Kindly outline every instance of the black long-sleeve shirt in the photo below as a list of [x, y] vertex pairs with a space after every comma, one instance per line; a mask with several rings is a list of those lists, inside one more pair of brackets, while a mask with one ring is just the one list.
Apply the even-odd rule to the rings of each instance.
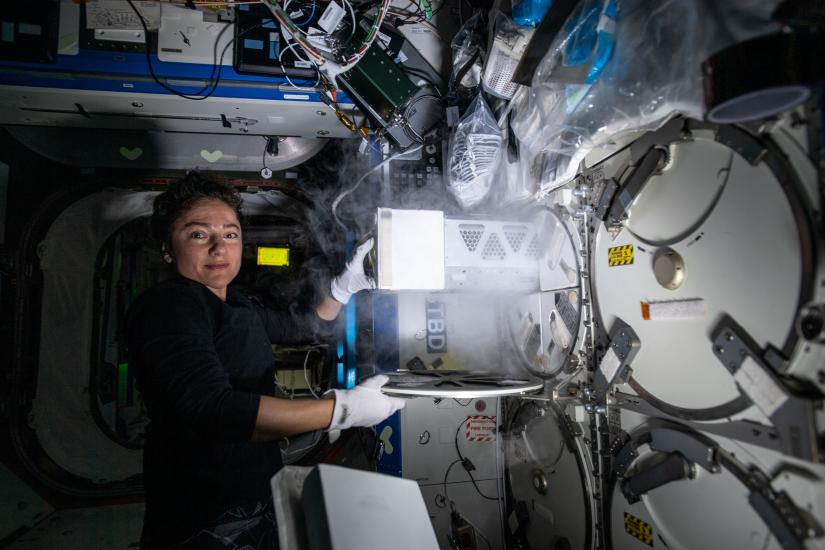
[[201, 283], [178, 277], [159, 284], [142, 295], [130, 309], [127, 321], [127, 336], [130, 358], [151, 422], [147, 430], [144, 454], [144, 479], [146, 494], [146, 511], [143, 537], [145, 545], [151, 547], [173, 546], [214, 521], [219, 514], [228, 508], [269, 497], [269, 479], [282, 465], [278, 442], [251, 442], [261, 395], [272, 395], [274, 391], [274, 363], [270, 343], [296, 343], [311, 337], [322, 324], [314, 312], [297, 314], [269, 311], [230, 287], [225, 303]]

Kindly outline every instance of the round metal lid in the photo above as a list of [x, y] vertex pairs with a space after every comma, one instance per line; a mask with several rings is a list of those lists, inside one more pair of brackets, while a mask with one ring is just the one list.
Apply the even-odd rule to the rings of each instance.
[[[741, 395], [731, 375], [714, 355], [710, 336], [722, 315], [728, 315], [741, 325], [763, 349], [769, 344], [781, 349], [792, 339], [800, 299], [806, 284], [805, 250], [801, 241], [799, 220], [785, 188], [765, 161], [753, 165], [729, 147], [717, 141], [713, 133], [696, 131], [690, 140], [669, 145], [669, 161], [664, 170], [652, 177], [631, 206], [624, 230], [614, 237], [603, 224], [598, 228], [592, 259], [595, 302], [605, 332], [618, 317], [633, 327], [642, 344], [633, 364], [632, 387], [641, 394], [640, 388], [665, 404], [692, 410], [708, 409], [736, 401]], [[610, 250], [619, 247], [624, 255], [632, 250], [632, 261], [609, 262]], [[673, 315], [667, 320], [648, 314], [654, 304], [660, 304]]]
[[509, 427], [505, 450], [505, 461], [514, 508], [525, 507], [530, 519], [514, 529], [514, 536], [524, 538], [531, 548], [590, 548], [594, 529], [590, 495], [591, 487], [582, 451], [574, 442], [571, 448], [566, 445], [574, 441], [554, 407], [527, 402], [521, 405]]
[[[621, 550], [663, 547], [672, 550], [746, 548], [802, 548], [804, 539], [822, 537], [821, 531], [806, 526], [805, 514], [821, 517], [822, 466], [810, 464], [790, 466], [785, 456], [753, 447], [747, 448], [724, 438], [711, 438], [677, 424], [653, 420], [632, 431], [622, 446], [614, 446], [614, 461], [606, 492], [609, 509], [606, 522], [609, 527], [610, 547]], [[689, 467], [685, 476], [675, 476], [667, 482], [662, 465], [673, 458]]]

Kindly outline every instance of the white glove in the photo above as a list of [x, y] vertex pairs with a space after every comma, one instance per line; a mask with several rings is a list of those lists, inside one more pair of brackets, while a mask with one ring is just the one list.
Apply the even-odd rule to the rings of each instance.
[[352, 295], [361, 290], [372, 289], [376, 286], [374, 280], [365, 274], [363, 263], [365, 257], [373, 247], [374, 239], [370, 238], [358, 247], [350, 261], [346, 265], [345, 270], [331, 281], [331, 294], [334, 299], [343, 304], [347, 304]]
[[388, 382], [389, 378], [385, 375], [378, 375], [370, 378], [350, 390], [343, 390], [339, 389], [331, 390], [323, 396], [327, 399], [334, 397], [335, 401], [332, 418], [328, 431], [346, 429], [352, 427], [372, 427], [405, 406], [405, 399], [384, 395], [379, 389]]

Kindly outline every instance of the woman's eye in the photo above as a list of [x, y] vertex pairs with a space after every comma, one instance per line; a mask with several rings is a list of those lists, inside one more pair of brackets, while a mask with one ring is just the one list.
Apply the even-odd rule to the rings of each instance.
[[235, 239], [239, 238], [240, 234], [236, 232], [233, 232], [226, 234], [225, 238], [230, 239]]
[[199, 231], [195, 231], [190, 234], [190, 238], [195, 239], [200, 239], [205, 238], [205, 234], [204, 233]]

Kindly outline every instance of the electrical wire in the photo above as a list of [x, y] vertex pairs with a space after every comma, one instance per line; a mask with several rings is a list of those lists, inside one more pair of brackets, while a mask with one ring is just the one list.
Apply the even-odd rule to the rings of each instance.
[[[424, 143], [424, 138], [411, 126], [410, 121], [411, 111], [415, 105], [419, 103], [420, 101], [429, 99], [438, 102], [440, 106], [441, 98], [432, 94], [424, 94], [413, 99], [405, 108], [402, 115], [403, 122], [403, 132], [413, 141], [419, 143]], [[422, 133], [427, 134], [433, 128], [431, 127]]]
[[[287, 138], [281, 138], [269, 136], [260, 136], [264, 139], [265, 143], [264, 149], [262, 155], [262, 168], [265, 170], [269, 170], [269, 169], [266, 163], [266, 159], [267, 155], [276, 156], [278, 151], [270, 152], [270, 142], [274, 140], [275, 144], [273, 147], [273, 150], [277, 148], [277, 143], [283, 142]], [[271, 169], [270, 171], [270, 178], [271, 176]]]
[[[455, 435], [454, 442], [456, 451], [459, 457], [460, 462], [464, 463], [466, 459], [462, 454], [459, 448], [458, 441], [458, 436], [462, 426], [463, 426], [467, 419], [462, 419], [457, 428]], [[486, 495], [482, 492], [478, 486], [476, 481], [471, 471], [465, 468], [475, 489], [479, 495], [488, 500], [499, 501], [500, 498], [495, 497], [490, 497]]]
[[447, 4], [447, 0], [445, 0], [441, 2], [441, 3], [436, 9], [432, 11], [432, 17], [435, 17]]
[[476, 526], [476, 525], [469, 521], [469, 520], [466, 516], [462, 516], [463, 520], [472, 527], [475, 532], [483, 539], [487, 546], [489, 550], [492, 550], [492, 546], [490, 542], [487, 538]]
[[[318, 94], [321, 101], [333, 111], [340, 122], [349, 130], [354, 133], [356, 132], [366, 139], [369, 133], [363, 122], [359, 127], [355, 119], [355, 111], [353, 108], [352, 118], [342, 111], [336, 100], [337, 94], [326, 78], [319, 72], [320, 79], [325, 91], [326, 92]], [[366, 115], [363, 120], [366, 121]]]
[[[214, 2], [209, 0], [205, 1], [201, 0], [191, 0], [191, 3], [195, 5], [195, 7], [202, 6], [218, 6], [231, 7], [238, 6], [242, 4], [260, 4], [262, 0], [232, 0], [221, 2]], [[189, 6], [190, 0], [182, 2], [171, 0], [167, 0], [165, 1], [174, 6]]]
[[298, 27], [280, 5], [274, 0], [264, 0], [262, 3], [271, 11], [280, 24], [283, 30], [293, 37], [304, 50], [308, 56], [313, 58], [320, 64], [324, 63], [326, 59], [315, 47], [311, 45], [305, 37], [306, 35], [303, 30]]
[[360, 60], [372, 44], [378, 34], [378, 31], [383, 23], [390, 5], [390, 0], [383, 0], [372, 26], [364, 42], [361, 47], [342, 64], [343, 71], [349, 70], [353, 66]]
[[[305, 26], [310, 23], [314, 16], [316, 12], [317, 0], [313, 0], [312, 5], [312, 10], [310, 14], [306, 19], [306, 20], [300, 23], [295, 23], [296, 27], [301, 27]], [[284, 5], [285, 12], [288, 8], [288, 7], [292, 0], [287, 0]]]
[[440, 97], [441, 93], [436, 84], [432, 79], [431, 76], [422, 70], [407, 66], [403, 64], [399, 64], [398, 67], [404, 72], [415, 77], [419, 78], [424, 81], [425, 85], [430, 88]]
[[424, 143], [424, 139], [410, 124], [406, 119], [402, 125], [402, 130], [407, 138], [416, 143], [422, 144]]
[[267, 150], [269, 145], [269, 140], [270, 138], [262, 136], [266, 142], [262, 155], [262, 166], [263, 170], [268, 170], [266, 163]]
[[231, 7], [243, 4], [258, 4], [262, 3], [261, 0], [240, 0], [218, 1], [187, 0], [182, 2], [167, 0], [167, 2], [173, 5], [187, 6], [190, 2], [196, 6], [220, 6]]
[[[428, 14], [426, 8], [422, 8], [421, 2], [414, 3], [409, 1], [409, 6], [415, 6], [415, 11], [400, 8], [396, 5], [391, 8], [389, 13], [398, 17], [404, 18], [407, 24], [420, 23], [432, 27], [435, 32], [438, 32], [436, 27], [429, 22], [429, 20], [440, 12], [446, 4], [446, 2], [442, 2], [437, 9], [431, 12], [431, 16]], [[432, 3], [425, 0], [431, 7]]]
[[213, 64], [208, 81], [200, 90], [191, 94], [181, 92], [161, 81], [154, 71], [149, 48], [149, 33], [147, 24], [141, 13], [137, 9], [131, 0], [127, 1], [140, 20], [143, 27], [146, 39], [146, 46], [145, 50], [149, 72], [155, 82], [164, 89], [175, 95], [191, 100], [198, 101], [207, 99], [218, 89], [218, 85], [220, 81], [223, 64], [223, 60], [227, 50], [235, 41], [239, 37], [247, 33], [260, 27], [262, 24], [257, 24], [250, 27], [241, 32], [230, 40], [224, 47], [218, 59], [217, 52], [218, 46], [222, 36], [231, 25], [227, 24], [221, 30], [216, 37], [213, 47]]
[[392, 6], [390, 13], [403, 18], [409, 23], [416, 23], [426, 19], [419, 0], [415, 2], [408, 2], [408, 6], [415, 8], [411, 10], [407, 7], [401, 7], [397, 5]]
[[[449, 44], [441, 35], [437, 27], [430, 22], [423, 18], [421, 18], [414, 12], [410, 12], [405, 10], [392, 9], [388, 10], [388, 14], [400, 19], [405, 24], [421, 25], [426, 27], [440, 40], [445, 44]], [[395, 26], [401, 26], [397, 22]]]
[[[304, 58], [296, 47], [300, 45], [295, 38], [294, 34], [288, 33], [287, 46], [279, 51], [278, 61], [285, 78], [290, 85], [297, 90], [314, 92], [318, 91], [317, 88], [320, 83], [321, 74], [318, 68], [318, 64], [308, 56]], [[284, 67], [283, 62], [283, 54], [290, 50], [296, 58], [301, 61], [312, 64], [316, 71], [316, 82], [310, 87], [299, 86], [292, 81]], [[313, 10], [310, 16], [305, 23], [307, 23], [311, 20], [314, 15], [317, 0], [313, 0]], [[284, 5], [284, 10], [286, 10], [292, 0], [288, 0]], [[296, 26], [302, 26], [304, 23], [301, 24]]]
[[[318, 92], [317, 87], [320, 83], [320, 73], [315, 62], [309, 59], [302, 58], [299, 51], [295, 49], [295, 44], [291, 43], [279, 53], [278, 60], [285, 78], [289, 85], [300, 91]], [[227, 50], [235, 41], [239, 37], [260, 27], [262, 24], [256, 24], [242, 31], [225, 45], [217, 62], [213, 64], [213, 69], [209, 79], [209, 84], [205, 85], [201, 90], [192, 94], [184, 94], [166, 85], [157, 79], [151, 65], [151, 60], [147, 47], [147, 62], [149, 65], [150, 72], [158, 84], [171, 92], [191, 100], [202, 100], [208, 98], [217, 90], [223, 65], [223, 60]], [[291, 49], [298, 59], [313, 64], [317, 73], [316, 82], [310, 87], [303, 87], [296, 84], [291, 80], [284, 67], [282, 61], [282, 57], [285, 52]], [[220, 32], [216, 38], [214, 48], [214, 55], [217, 56], [217, 47], [223, 33], [231, 26], [228, 23]], [[213, 88], [205, 95], [200, 95], [210, 86]], [[217, 67], [217, 76], [213, 77], [216, 65]], [[264, 3], [262, 0], [256, 3]]]
[[[418, 12], [411, 11], [404, 9], [398, 9], [397, 7], [393, 7], [388, 10], [388, 14], [392, 15], [401, 20], [403, 24], [414, 24], [419, 22]], [[399, 26], [397, 22], [395, 26]]]
[[[453, 467], [457, 464], [463, 462], [462, 460], [455, 460], [446, 469], [442, 485], [443, 487], [445, 502], [450, 505], [451, 510], [455, 513], [455, 507], [453, 502], [449, 498], [447, 487], [447, 482], [449, 474]], [[485, 542], [490, 550], [493, 550], [490, 542], [484, 534], [471, 522], [464, 516], [461, 516]], [[499, 500], [498, 498], [493, 500]]]
[[264, 0], [264, 3], [307, 54], [314, 59], [318, 66], [333, 76], [349, 70], [363, 57], [375, 39], [389, 9], [390, 0], [383, 0], [364, 41], [360, 47], [346, 59], [339, 63], [326, 58], [321, 52], [308, 41], [306, 33], [295, 24], [279, 3], [275, 0]]
[[421, 3], [424, 9], [426, 19], [432, 19], [433, 15], [430, 5], [427, 0], [421, 0]]
[[[231, 40], [223, 50], [219, 63], [217, 60], [217, 50], [220, 39], [225, 31], [231, 26], [227, 23], [217, 36], [213, 48], [213, 63], [208, 82], [199, 90], [191, 95], [180, 91], [162, 82], [156, 75], [151, 59], [151, 55], [149, 45], [149, 32], [147, 23], [140, 12], [134, 4], [132, 0], [127, 0], [130, 6], [139, 19], [144, 30], [146, 42], [146, 46], [145, 50], [149, 72], [155, 82], [169, 92], [184, 98], [192, 100], [203, 100], [211, 96], [217, 88], [220, 78], [223, 56], [227, 48], [232, 42]], [[207, 94], [203, 93], [212, 88]]]
[[280, 390], [284, 392], [284, 394], [289, 394], [291, 397], [291, 393], [289, 389], [286, 385], [281, 383], [277, 375], [277, 371], [276, 370], [273, 374], [275, 384]]
[[320, 82], [320, 73], [315, 63], [313, 63], [317, 73], [317, 78], [315, 83], [310, 87], [304, 87], [296, 85], [290, 78], [283, 66], [282, 57], [285, 52], [291, 49], [295, 52], [297, 57], [297, 51], [294, 49], [296, 45], [295, 43], [289, 43], [286, 48], [282, 49], [279, 54], [278, 60], [287, 82], [294, 88], [300, 91], [305, 91], [316, 92]]
[[352, 39], [355, 33], [356, 29], [356, 21], [354, 9], [351, 3], [347, 0], [342, 0], [346, 7], [349, 9], [351, 17], [351, 32], [348, 40]]
[[310, 392], [315, 399], [321, 399], [315, 392], [309, 380], [308, 375], [308, 360], [313, 351], [317, 351], [321, 352], [316, 348], [311, 348], [306, 354], [303, 365], [303, 372], [305, 381]]
[[350, 230], [339, 218], [337, 214], [337, 209], [341, 201], [347, 196], [353, 193], [361, 183], [367, 177], [382, 168], [390, 162], [404, 155], [415, 152], [423, 147], [423, 144], [418, 144], [397, 153], [389, 157], [362, 175], [353, 186], [345, 190], [336, 197], [332, 204], [332, 213], [335, 220], [338, 225], [345, 230]]
[[317, 64], [311, 59], [307, 55], [306, 57], [302, 56], [299, 49], [294, 49], [295, 45], [300, 46], [297, 42], [293, 42], [293, 38], [289, 38], [287, 41], [287, 47], [284, 49], [292, 49], [294, 56], [299, 60], [308, 63], [310, 63], [317, 67]]
[[445, 472], [443, 483], [443, 487], [445, 499], [445, 501], [449, 503], [450, 501], [447, 490], [447, 481], [449, 473], [453, 467], [457, 464], [461, 462], [461, 460], [455, 460], [448, 466]]

